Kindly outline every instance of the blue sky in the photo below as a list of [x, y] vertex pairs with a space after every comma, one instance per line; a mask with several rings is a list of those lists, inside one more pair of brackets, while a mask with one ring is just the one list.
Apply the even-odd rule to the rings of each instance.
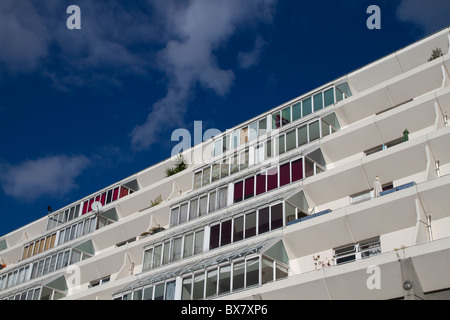
[[[0, 236], [46, 215], [48, 205], [58, 209], [170, 157], [171, 150], [178, 142], [171, 142], [171, 133], [178, 128], [185, 128], [193, 132], [194, 121], [202, 121], [204, 130], [214, 128], [223, 131], [384, 56], [449, 25], [450, 1], [436, 0], [388, 0], [384, 1], [344, 0], [301, 1], [297, 0], [154, 0], [131, 1], [98, 0], [1, 0], [0, 8]], [[68, 5], [78, 5], [81, 11], [81, 30], [69, 30], [66, 25]], [[369, 15], [365, 12], [370, 5], [378, 5], [381, 10], [381, 30], [370, 30], [365, 26]]]

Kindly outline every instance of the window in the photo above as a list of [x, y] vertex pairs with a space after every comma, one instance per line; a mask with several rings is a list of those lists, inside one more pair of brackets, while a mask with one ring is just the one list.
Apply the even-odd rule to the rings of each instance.
[[210, 244], [209, 246], [210, 250], [213, 249], [218, 248], [220, 244], [220, 224], [216, 224], [216, 225], [211, 226], [210, 233]]
[[256, 235], [256, 212], [252, 212], [245, 215], [245, 238], [249, 238]]
[[291, 175], [290, 169], [291, 165], [290, 162], [289, 162], [280, 166], [280, 187], [286, 185], [290, 183]]
[[244, 184], [243, 186], [243, 181], [241, 181], [234, 184], [234, 203], [235, 203], [239, 202], [243, 200], [243, 190]]
[[256, 195], [262, 194], [262, 193], [266, 192], [266, 175], [264, 174], [258, 174], [256, 177]]
[[231, 265], [224, 265], [226, 266], [221, 266], [219, 269], [219, 282], [218, 295], [222, 294], [229, 293], [231, 289]]
[[266, 134], [267, 130], [267, 120], [268, 119], [264, 118], [258, 121], [260, 122], [258, 123], [259, 127], [258, 132], [258, 136], [262, 136], [262, 135]]
[[312, 113], [312, 101], [311, 97], [308, 98], [303, 100], [302, 103], [303, 113], [303, 117], [304, 117]]
[[193, 288], [192, 299], [195, 300], [203, 299], [204, 295], [204, 288], [205, 276], [204, 272], [200, 272], [202, 273], [195, 274], [194, 277], [194, 284]]
[[317, 111], [323, 108], [323, 97], [322, 92], [319, 93], [313, 96], [314, 100], [314, 111]]
[[254, 178], [252, 175], [252, 177], [245, 179], [245, 188], [244, 199], [248, 199], [254, 196]]
[[298, 102], [292, 106], [292, 120], [294, 121], [300, 119], [302, 117], [301, 110], [301, 102]]
[[373, 256], [381, 253], [380, 237], [376, 237], [357, 243], [348, 245], [338, 248], [334, 249], [334, 254], [335, 264], [337, 265]]
[[283, 205], [284, 204], [281, 203], [271, 206], [271, 230], [274, 230], [283, 226]]
[[325, 91], [324, 92], [324, 106], [326, 107], [330, 105], [334, 104], [334, 87], [333, 87]]
[[259, 284], [259, 259], [257, 256], [256, 258], [248, 259], [246, 262], [246, 288], [257, 285]]
[[214, 268], [214, 269], [207, 271], [206, 292], [206, 298], [212, 297], [212, 296], [216, 295], [217, 290], [217, 268]]
[[221, 238], [220, 245], [223, 246], [231, 243], [232, 225], [232, 220], [228, 220], [221, 223]]
[[241, 261], [233, 264], [233, 285], [232, 287], [233, 291], [239, 290], [244, 288], [245, 270], [245, 261]]
[[302, 158], [299, 159], [291, 162], [292, 180], [292, 182], [297, 181], [303, 179], [303, 167], [302, 162], [303, 164]]
[[258, 234], [261, 234], [269, 231], [270, 227], [269, 222], [269, 208], [267, 207], [268, 208], [260, 209], [258, 212]]
[[233, 219], [233, 242], [237, 242], [238, 241], [243, 240], [244, 236], [244, 216], [240, 216], [238, 217]]
[[317, 120], [309, 124], [309, 141], [313, 141], [320, 138], [320, 131], [319, 120]]
[[278, 167], [276, 167], [269, 169], [267, 172], [267, 191], [270, 191], [274, 189], [278, 188]]

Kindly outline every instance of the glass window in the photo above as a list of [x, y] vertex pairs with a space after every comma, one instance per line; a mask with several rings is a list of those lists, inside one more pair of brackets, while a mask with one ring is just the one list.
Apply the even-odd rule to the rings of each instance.
[[249, 238], [256, 235], [256, 212], [254, 212], [246, 214], [245, 219], [245, 238]]
[[179, 223], [182, 223], [187, 221], [188, 211], [188, 203], [184, 203], [186, 204], [182, 204], [180, 208], [180, 216]]
[[170, 281], [166, 283], [165, 294], [165, 300], [174, 300], [175, 298], [175, 292], [176, 282], [174, 281]]
[[194, 252], [194, 254], [197, 254], [203, 252], [204, 233], [204, 231], [202, 230], [200, 230], [195, 232]]
[[314, 163], [310, 160], [307, 158], [305, 158], [305, 173], [306, 177], [310, 177], [310, 176], [314, 175]]
[[334, 104], [334, 89], [333, 87], [325, 91], [324, 92], [324, 106], [326, 107], [332, 104]]
[[173, 226], [178, 224], [179, 214], [179, 207], [175, 207], [177, 208], [172, 208], [171, 210], [170, 225]]
[[149, 249], [144, 251], [143, 268], [143, 270], [147, 270], [151, 268], [153, 256], [153, 248], [151, 248]]
[[182, 241], [182, 237], [178, 237], [173, 240], [172, 259], [172, 261], [177, 261], [181, 259]]
[[302, 158], [301, 158], [297, 160], [296, 160], [291, 163], [292, 170], [292, 182], [297, 181], [303, 179], [303, 171]]
[[238, 156], [239, 155], [235, 154], [231, 157], [231, 161], [230, 174], [231, 174], [235, 173], [239, 171], [239, 161]]
[[309, 141], [312, 141], [320, 138], [320, 133], [319, 120], [318, 120], [309, 124]]
[[248, 142], [249, 141], [248, 132], [248, 127], [245, 127], [241, 129], [240, 141], [240, 145], [242, 145]]
[[275, 167], [270, 169], [267, 171], [267, 191], [270, 191], [274, 189], [278, 188], [278, 169], [279, 168]]
[[288, 107], [282, 110], [282, 124], [283, 126], [286, 125], [291, 122], [291, 109], [292, 108]]
[[162, 244], [159, 244], [154, 247], [153, 263], [153, 267], [157, 267], [161, 265], [162, 246]]
[[255, 121], [249, 125], [249, 136], [248, 140], [251, 141], [252, 141], [257, 138], [258, 134], [258, 122]]
[[314, 100], [314, 111], [317, 111], [323, 108], [323, 97], [322, 92], [319, 93], [313, 96]]
[[212, 191], [214, 192], [210, 192], [209, 197], [209, 212], [214, 212], [216, 209], [216, 191]]
[[230, 136], [229, 134], [225, 136], [224, 136], [222, 140], [222, 149], [224, 153], [229, 150], [230, 150]]
[[193, 297], [192, 295], [193, 300], [196, 300], [203, 299], [204, 295], [204, 288], [205, 276], [203, 272], [195, 275], [194, 276], [194, 280]]
[[220, 224], [216, 224], [216, 225], [211, 226], [210, 233], [210, 247], [209, 245], [210, 250], [217, 248], [220, 244]]
[[245, 270], [245, 261], [241, 261], [239, 262], [235, 262], [233, 265], [233, 282], [232, 287], [233, 291], [235, 291], [244, 288]]
[[286, 200], [284, 204], [285, 205], [285, 209], [286, 221], [287, 223], [295, 220], [296, 218], [295, 207], [288, 202]]
[[247, 263], [246, 272], [246, 286], [247, 288], [259, 284], [259, 258], [258, 257], [247, 260], [246, 265]]
[[244, 194], [244, 198], [247, 199], [248, 199], [254, 196], [254, 178], [253, 176], [246, 179], [245, 178]]
[[238, 147], [239, 146], [239, 142], [240, 138], [239, 130], [235, 130], [232, 134], [231, 137], [231, 148], [233, 149]]
[[190, 201], [189, 212], [189, 220], [191, 220], [197, 217], [198, 207], [198, 199], [194, 199]]
[[171, 253], [170, 255], [171, 245], [170, 240], [166, 240], [164, 243], [163, 250], [163, 264], [165, 264], [169, 263], [171, 255]]
[[231, 231], [232, 225], [232, 220], [230, 220], [222, 222], [221, 233], [221, 241], [220, 245], [223, 246], [231, 243], [231, 237], [232, 229]]
[[212, 165], [212, 182], [219, 180], [220, 176], [220, 165], [219, 163]]
[[217, 268], [207, 271], [206, 291], [206, 298], [216, 295], [217, 291]]
[[291, 182], [290, 179], [291, 174], [290, 171], [290, 164], [289, 162], [280, 166], [280, 187], [288, 184]]
[[213, 156], [217, 156], [221, 154], [222, 152], [222, 139], [219, 139], [214, 142], [213, 152]]
[[157, 284], [154, 288], [154, 300], [163, 300], [164, 298], [164, 291], [165, 283], [159, 283], [161, 284]]
[[133, 291], [133, 300], [142, 300], [142, 289], [137, 289]]
[[274, 230], [283, 226], [283, 207], [282, 203], [279, 203], [279, 204], [272, 206], [271, 207], [271, 230]]
[[304, 117], [312, 113], [312, 98], [310, 97], [302, 101], [303, 114], [303, 118]]
[[224, 265], [226, 266], [221, 266], [219, 270], [219, 285], [218, 294], [221, 295], [219, 294], [229, 293], [231, 288], [230, 282], [231, 280], [231, 265]]
[[202, 216], [206, 214], [207, 214], [208, 206], [208, 197], [207, 195], [200, 197], [199, 206], [199, 215]]
[[283, 134], [276, 138], [276, 142], [278, 154], [281, 154], [285, 152], [285, 135]]
[[258, 174], [256, 177], [256, 195], [262, 194], [262, 193], [266, 192], [266, 175], [264, 174]]
[[240, 170], [242, 170], [248, 167], [249, 163], [249, 149], [246, 149], [246, 150], [240, 153]]
[[259, 121], [258, 136], [262, 136], [262, 135], [266, 134], [267, 130], [267, 120], [268, 119], [264, 118], [260, 120]]
[[239, 216], [241, 217], [234, 218], [233, 231], [233, 242], [236, 242], [242, 240], [244, 237], [244, 216]]
[[307, 126], [306, 124], [301, 126], [298, 129], [298, 146], [304, 145], [304, 144], [308, 143], [308, 137]]
[[201, 171], [194, 174], [194, 189], [200, 188], [201, 186], [201, 179], [202, 173]]
[[193, 248], [194, 242], [193, 244], [194, 239], [194, 235], [192, 232], [191, 234], [185, 235], [184, 240], [183, 257], [185, 258], [193, 255]]
[[218, 205], [218, 210], [227, 206], [228, 196], [228, 187], [223, 187], [219, 189], [218, 193], [218, 197], [217, 201]]
[[298, 102], [292, 106], [292, 121], [294, 121], [300, 119], [302, 117], [301, 112], [301, 102]]
[[322, 119], [321, 121], [321, 125], [322, 137], [324, 137], [330, 134], [330, 125], [328, 124]]
[[241, 181], [234, 184], [234, 203], [235, 203], [239, 202], [243, 200], [243, 181]]
[[262, 262], [262, 284], [264, 284], [274, 280], [273, 263], [273, 261], [265, 257], [263, 257]]
[[261, 209], [258, 212], [258, 234], [261, 234], [269, 231], [269, 207]]
[[265, 155], [267, 159], [271, 157], [272, 157], [272, 139], [268, 139], [266, 142]]
[[280, 112], [275, 112], [277, 113], [272, 114], [272, 129], [277, 129], [281, 127], [281, 119]]
[[289, 151], [295, 148], [296, 148], [296, 136], [295, 129], [286, 134], [286, 151]]
[[181, 299], [184, 300], [191, 300], [192, 281], [192, 276], [187, 276], [189, 277], [184, 277], [182, 283], [182, 294]]
[[221, 166], [221, 178], [225, 177], [229, 175], [229, 165], [227, 160], [226, 159], [222, 161]]
[[211, 169], [212, 168], [208, 167], [203, 170], [202, 182], [202, 186], [209, 184], [210, 182]]

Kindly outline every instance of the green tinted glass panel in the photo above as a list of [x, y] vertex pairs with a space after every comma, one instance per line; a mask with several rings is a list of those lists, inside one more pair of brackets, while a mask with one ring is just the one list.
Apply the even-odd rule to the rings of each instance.
[[302, 115], [301, 114], [301, 102], [298, 103], [293, 105], [292, 108], [292, 121], [294, 121], [300, 119]]
[[315, 111], [319, 110], [323, 108], [323, 96], [321, 91], [319, 94], [314, 95], [314, 111]]
[[324, 106], [326, 107], [330, 105], [334, 104], [334, 88], [330, 88], [324, 92]]
[[311, 97], [308, 98], [302, 101], [303, 112], [303, 116], [305, 116], [312, 113], [312, 101]]

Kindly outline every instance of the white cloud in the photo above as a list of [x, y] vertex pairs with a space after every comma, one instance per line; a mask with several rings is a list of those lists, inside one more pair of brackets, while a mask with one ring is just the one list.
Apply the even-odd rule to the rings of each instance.
[[448, 26], [449, 25], [450, 7], [450, 1], [446, 0], [429, 0], [425, 1], [421, 0], [402, 0], [397, 10], [397, 16], [401, 21], [412, 22], [422, 27], [425, 33], [430, 34]]
[[257, 37], [256, 41], [255, 42], [254, 47], [251, 51], [247, 52], [240, 52], [238, 55], [238, 62], [241, 68], [246, 69], [250, 68], [260, 63], [261, 55], [266, 45], [266, 43], [261, 37]]
[[42, 196], [59, 197], [66, 195], [71, 191], [77, 188], [75, 180], [83, 171], [90, 164], [90, 160], [84, 156], [75, 156], [57, 155], [23, 162], [17, 165], [12, 165], [4, 163], [0, 165], [0, 183], [5, 194], [21, 201], [32, 201]]
[[[218, 95], [222, 96], [227, 94], [231, 88], [235, 77], [234, 71], [220, 67], [215, 54], [216, 50], [223, 47], [229, 39], [239, 28], [263, 21], [267, 22], [272, 20], [274, 0], [226, 0], [193, 0], [187, 2], [182, 6], [172, 8], [166, 11], [160, 10], [165, 14], [171, 13], [164, 18], [169, 22], [170, 30], [166, 33], [171, 36], [166, 45], [158, 54], [158, 60], [161, 70], [166, 73], [169, 79], [166, 96], [154, 104], [152, 109], [145, 123], [136, 127], [131, 134], [132, 144], [137, 149], [145, 149], [159, 139], [158, 134], [169, 126], [173, 127], [182, 123], [187, 107], [187, 100], [191, 93], [191, 89], [198, 84], [203, 89], [211, 90]], [[251, 63], [256, 63], [257, 54], [255, 54]], [[250, 56], [245, 63], [250, 63]]]

